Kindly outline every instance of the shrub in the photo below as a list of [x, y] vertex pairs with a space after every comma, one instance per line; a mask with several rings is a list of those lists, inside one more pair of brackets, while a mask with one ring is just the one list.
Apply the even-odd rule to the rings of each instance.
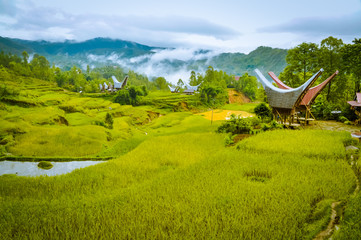
[[264, 121], [271, 118], [272, 116], [272, 112], [271, 108], [265, 103], [263, 102], [261, 103], [255, 107], [254, 111], [256, 115]]
[[225, 146], [227, 146], [231, 145], [235, 143], [234, 140], [235, 135], [230, 134], [228, 135], [224, 138]]
[[118, 103], [122, 105], [130, 105], [130, 98], [128, 90], [123, 89], [119, 91], [118, 92], [115, 98], [114, 102]]
[[232, 118], [228, 121], [227, 121], [220, 126], [218, 127], [217, 132], [220, 133], [232, 133], [233, 135], [236, 134], [247, 133], [251, 133], [253, 129], [252, 126], [252, 122], [250, 119], [252, 118], [241, 118], [232, 114], [231, 117]]
[[107, 112], [105, 120], [105, 124], [107, 125], [107, 128], [112, 129], [113, 129], [113, 123], [114, 121], [112, 116], [109, 112], [108, 114]]
[[343, 123], [350, 120], [347, 119], [347, 118], [343, 116], [339, 116], [338, 121], [343, 122]]
[[142, 95], [143, 96], [149, 95], [146, 87], [144, 86], [139, 86], [141, 87], [135, 86], [130, 86], [129, 89], [123, 89], [119, 91], [114, 100], [114, 102], [118, 103], [122, 105], [130, 105], [130, 104], [134, 106], [139, 105]]
[[39, 161], [38, 167], [43, 169], [48, 170], [52, 168], [53, 167], [52, 163], [45, 161], [41, 161], [40, 163]]
[[97, 120], [93, 123], [98, 126], [106, 127], [106, 125], [103, 121], [99, 121]]
[[19, 91], [17, 89], [4, 85], [0, 85], [0, 99], [2, 99], [6, 97], [15, 97], [19, 95]]

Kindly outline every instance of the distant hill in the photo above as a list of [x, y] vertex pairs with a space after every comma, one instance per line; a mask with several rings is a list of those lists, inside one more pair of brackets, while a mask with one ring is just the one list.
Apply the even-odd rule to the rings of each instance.
[[26, 40], [5, 38], [0, 37], [0, 44], [1, 50], [6, 51], [29, 51], [29, 53], [36, 53], [46, 55], [56, 55], [67, 54], [73, 56], [79, 54], [107, 54], [116, 53], [123, 54], [127, 57], [132, 57], [150, 53], [153, 49], [162, 49], [160, 48], [151, 47], [133, 42], [120, 40], [115, 40], [108, 38], [97, 38], [81, 42], [68, 41], [62, 42], [34, 41], [30, 41]]
[[230, 74], [237, 75], [241, 75], [247, 72], [252, 75], [254, 75], [253, 71], [256, 67], [265, 72], [272, 71], [278, 74], [285, 68], [286, 64], [285, 58], [287, 54], [287, 50], [261, 46], [248, 54], [240, 53], [228, 53], [214, 54], [209, 50], [199, 50], [192, 52], [188, 60], [181, 56], [177, 59], [177, 54], [173, 54], [168, 59], [166, 54], [160, 54], [164, 51], [171, 52], [177, 49], [167, 48], [152, 47], [129, 41], [111, 39], [109, 38], [96, 38], [81, 42], [68, 41], [62, 42], [32, 41], [0, 37], [0, 51], [8, 52], [19, 54], [26, 50], [29, 54], [38, 54], [43, 55], [52, 63], [64, 69], [68, 69], [75, 65], [84, 69], [87, 65], [94, 67], [108, 65], [116, 65], [142, 73], [151, 75], [148, 69], [157, 69], [156, 74], [167, 73], [176, 73], [180, 71], [189, 71], [193, 70], [202, 72], [210, 65], [217, 69], [222, 70]]
[[265, 72], [272, 71], [278, 75], [286, 67], [286, 63], [285, 59], [287, 54], [287, 50], [261, 46], [247, 55], [242, 53], [223, 53], [213, 58], [210, 63], [216, 68], [222, 69], [228, 73], [231, 73], [237, 75], [241, 75], [247, 72], [253, 75], [253, 69], [257, 68]]

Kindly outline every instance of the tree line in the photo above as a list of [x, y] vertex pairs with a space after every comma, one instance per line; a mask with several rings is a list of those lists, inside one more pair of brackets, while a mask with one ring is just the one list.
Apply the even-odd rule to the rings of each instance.
[[356, 92], [360, 92], [361, 74], [361, 39], [354, 39], [351, 44], [347, 44], [343, 43], [342, 39], [338, 39], [331, 36], [322, 40], [320, 44], [304, 42], [293, 48], [288, 51], [286, 58], [287, 65], [283, 72], [281, 72], [279, 78], [285, 83], [291, 87], [297, 87], [302, 84], [321, 68], [324, 68], [323, 76], [316, 84], [324, 80], [338, 70], [339, 74], [335, 77], [321, 93], [315, 103], [332, 105], [336, 108], [340, 108], [346, 104], [346, 102], [353, 99]]
[[131, 70], [126, 73], [122, 68], [115, 66], [109, 66], [90, 69], [89, 65], [85, 71], [74, 65], [70, 70], [66, 71], [54, 65], [51, 66], [48, 60], [43, 56], [36, 54], [32, 56], [31, 61], [28, 53], [24, 51], [21, 56], [15, 54], [0, 52], [0, 72], [2, 78], [9, 78], [9, 72], [13, 72], [14, 74], [27, 77], [31, 77], [48, 81], [55, 82], [60, 87], [76, 92], [86, 92], [91, 93], [100, 92], [99, 84], [105, 83], [108, 85], [112, 83], [111, 76], [113, 75], [122, 80], [127, 74], [130, 83], [135, 86], [144, 86], [150, 89], [158, 87], [146, 77]]

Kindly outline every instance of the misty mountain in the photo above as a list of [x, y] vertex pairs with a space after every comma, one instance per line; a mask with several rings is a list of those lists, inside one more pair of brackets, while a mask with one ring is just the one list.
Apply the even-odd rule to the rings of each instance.
[[165, 77], [168, 81], [175, 82], [180, 78], [187, 81], [190, 75], [190, 71], [203, 72], [211, 65], [216, 69], [223, 70], [229, 74], [240, 75], [246, 72], [254, 76], [253, 69], [258, 68], [265, 72], [272, 71], [278, 74], [285, 68], [286, 64], [285, 58], [287, 54], [287, 50], [283, 49], [278, 49], [262, 46], [253, 51], [248, 54], [240, 53], [221, 53], [203, 49], [166, 48], [152, 47], [133, 42], [106, 38], [97, 38], [81, 42], [68, 41], [62, 42], [33, 41], [0, 37], [0, 51], [8, 52], [20, 54], [25, 50], [31, 55], [36, 53], [45, 56], [51, 63], [66, 70], [75, 65], [84, 69], [89, 65], [91, 68], [109, 65], [120, 66], [126, 69], [132, 70], [150, 77], [159, 76]]
[[37, 53], [43, 55], [58, 55], [67, 54], [72, 56], [76, 56], [78, 54], [108, 54], [115, 53], [122, 54], [126, 57], [132, 57], [150, 53], [154, 49], [162, 49], [160, 48], [151, 47], [133, 42], [120, 40], [115, 40], [108, 38], [98, 38], [92, 39], [82, 42], [69, 41], [61, 42], [35, 41], [16, 39], [4, 38], [0, 37], [0, 45], [1, 49], [6, 51], [17, 52], [27, 51], [30, 53]]

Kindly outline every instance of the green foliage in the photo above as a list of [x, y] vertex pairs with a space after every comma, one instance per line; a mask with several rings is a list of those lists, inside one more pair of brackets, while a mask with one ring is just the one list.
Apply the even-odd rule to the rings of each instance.
[[224, 139], [225, 146], [229, 146], [234, 144], [235, 143], [234, 140], [235, 135], [231, 135], [233, 134], [231, 133], [227, 135], [226, 136]]
[[[276, 130], [278, 131], [271, 131], [258, 134], [251, 138], [247, 138], [238, 144], [237, 148], [253, 152], [276, 153], [280, 152], [305, 156], [310, 157], [330, 158], [337, 159], [344, 158], [345, 154], [345, 149], [343, 143], [344, 142], [351, 139], [349, 132], [338, 132], [314, 130], [296, 131]], [[333, 148], [329, 148], [329, 146], [333, 146]], [[287, 135], [287, 141], [285, 139]]]
[[13, 87], [8, 86], [3, 84], [1, 84], [0, 87], [0, 100], [4, 98], [15, 97], [17, 97], [19, 94], [19, 90]]
[[219, 87], [219, 86], [206, 85], [201, 87], [200, 96], [201, 102], [209, 106], [224, 105], [227, 100], [227, 93], [224, 88]]
[[[319, 59], [319, 65], [323, 67], [324, 71], [323, 76], [329, 76], [333, 74], [337, 70], [342, 70], [342, 61], [341, 50], [343, 46], [343, 41], [331, 36], [321, 41]], [[345, 91], [346, 85], [345, 85], [341, 75], [334, 80], [329, 82], [327, 87], [326, 99], [333, 102], [337, 101], [337, 97], [338, 98], [342, 96], [338, 96], [340, 91]]]
[[243, 118], [239, 116], [235, 116], [233, 113], [231, 116], [231, 119], [223, 123], [223, 124], [218, 127], [217, 132], [220, 133], [231, 133], [232, 135], [245, 133], [248, 134], [253, 130], [254, 125], [252, 125], [252, 118]]
[[250, 113], [254, 113], [254, 108], [260, 103], [254, 103], [250, 102], [252, 103], [239, 104], [237, 103], [231, 104], [227, 104], [221, 107], [223, 109], [228, 110], [241, 111], [245, 111]]
[[130, 101], [129, 91], [125, 89], [121, 89], [123, 90], [118, 91], [116, 96], [114, 102], [118, 103], [122, 105], [130, 105], [131, 102]]
[[199, 92], [199, 98], [200, 102], [207, 106], [217, 106], [224, 105], [228, 101], [227, 82], [232, 77], [228, 75], [224, 72], [215, 70], [212, 66], [209, 66], [204, 77], [199, 73], [197, 79], [195, 79], [195, 72], [192, 70], [191, 75], [190, 82], [198, 84], [202, 83]]
[[257, 78], [253, 76], [249, 76], [248, 73], [246, 73], [241, 77], [240, 76], [239, 80], [235, 82], [235, 86], [236, 90], [243, 93], [252, 100], [255, 100], [258, 88], [258, 83]]
[[[316, 107], [312, 109], [318, 117], [326, 119], [333, 118], [330, 114], [331, 108], [344, 108], [349, 105], [345, 103], [351, 100], [356, 92], [360, 90], [360, 82], [361, 76], [359, 59], [360, 46], [359, 42], [356, 38], [352, 44], [344, 44], [342, 40], [331, 36], [322, 40], [320, 45], [313, 43], [303, 43], [288, 51], [286, 59], [287, 65], [279, 77], [287, 85], [295, 88], [301, 85], [321, 68], [325, 69], [321, 77], [315, 84], [319, 83], [324, 80], [338, 70], [339, 74], [329, 83], [316, 99]], [[352, 119], [349, 115], [347, 118]]]
[[39, 161], [38, 167], [44, 169], [46, 169], [47, 170], [52, 168], [53, 166], [53, 164], [47, 161], [41, 161], [40, 163]]
[[262, 123], [261, 125], [261, 129], [262, 131], [266, 131], [273, 130], [282, 129], [284, 128], [282, 124], [278, 124], [275, 120], [273, 120], [269, 123]]
[[166, 90], [170, 89], [168, 87], [169, 83], [167, 83], [166, 79], [163, 77], [159, 77], [155, 79], [154, 82], [154, 83], [158, 90]]
[[107, 128], [112, 129], [113, 129], [113, 125], [114, 121], [112, 115], [109, 113], [107, 113], [105, 119], [105, 123], [107, 126]]
[[[154, 239], [164, 238], [175, 239], [292, 239], [313, 238], [325, 225], [329, 216], [329, 203], [335, 199], [347, 199], [355, 188], [355, 175], [345, 158], [345, 144], [352, 141], [349, 132], [312, 131], [304, 130], [296, 131], [280, 130], [258, 134], [242, 141], [234, 148], [225, 148], [224, 143], [231, 144], [233, 132], [248, 132], [261, 123], [258, 118], [243, 119], [234, 116], [226, 123], [216, 122], [212, 125], [206, 120], [189, 112], [171, 113], [169, 106], [183, 102], [194, 102], [196, 97], [152, 92], [141, 101], [152, 103], [142, 107], [122, 106], [111, 102], [106, 94], [89, 94], [84, 96], [54, 87], [51, 78], [46, 81], [21, 76], [6, 67], [5, 85], [19, 92], [13, 105], [1, 101], [0, 114], [0, 153], [28, 156], [72, 156], [76, 157], [93, 156], [112, 156], [117, 157], [105, 163], [75, 171], [69, 174], [53, 177], [20, 177], [13, 175], [0, 175], [0, 236], [5, 239]], [[338, 239], [358, 239], [360, 235], [360, 198], [357, 194], [349, 198]], [[83, 81], [94, 81], [91, 69], [84, 73], [74, 68], [64, 75], [66, 81], [72, 79], [80, 87]], [[207, 74], [205, 87], [221, 88], [228, 83], [225, 78], [218, 84], [217, 71], [210, 69]], [[26, 63], [26, 54], [23, 59], [12, 58], [13, 70]], [[91, 124], [95, 122], [108, 126], [107, 116], [113, 120], [113, 130]], [[221, 132], [231, 132], [225, 140], [223, 135], [213, 133], [217, 129]], [[248, 109], [255, 108], [254, 104], [239, 106]], [[271, 122], [267, 128], [277, 128], [276, 122]], [[20, 103], [37, 103], [25, 107]], [[133, 95], [139, 96], [135, 87]], [[154, 107], [161, 106], [161, 110]]]
[[123, 89], [119, 91], [118, 92], [114, 100], [114, 102], [118, 103], [122, 105], [132, 105], [134, 106], [139, 105], [142, 96], [144, 96], [148, 95], [148, 92], [145, 86], [131, 86], [127, 89]]
[[354, 81], [354, 92], [360, 92], [361, 72], [361, 39], [354, 39], [352, 44], [345, 44], [343, 48], [341, 50], [342, 61], [347, 72], [352, 74], [355, 76]]
[[261, 46], [256, 49], [248, 54], [238, 53], [223, 53], [212, 58], [210, 64], [218, 69], [222, 69], [229, 73], [234, 73], [240, 75], [247, 73], [245, 72], [252, 73], [255, 68], [261, 68], [266, 70], [264, 71], [272, 71], [278, 74], [283, 71], [286, 65], [285, 59], [287, 54], [287, 49], [280, 49], [262, 46]]
[[259, 104], [254, 108], [254, 113], [260, 118], [264, 121], [272, 118], [272, 111], [270, 107], [265, 103], [263, 102]]
[[360, 213], [361, 209], [361, 194], [359, 193], [350, 198], [350, 200], [347, 205], [345, 209], [343, 218], [341, 222], [341, 226], [340, 231], [336, 232], [335, 237], [334, 235], [333, 239], [340, 240], [357, 239], [361, 239], [361, 217], [359, 213]]
[[343, 123], [350, 120], [347, 119], [347, 118], [343, 116], [339, 116], [338, 121], [343, 122]]
[[[130, 152], [113, 160], [57, 177], [39, 177], [29, 178], [10, 175], [0, 176], [0, 195], [2, 203], [0, 207], [0, 230], [4, 239], [41, 238], [104, 239], [147, 238], [194, 238], [209, 239], [213, 238], [228, 239], [302, 239], [309, 229], [305, 224], [329, 217], [326, 206], [327, 199], [341, 199], [347, 197], [354, 184], [355, 176], [345, 161], [316, 154], [312, 157], [306, 157], [301, 153], [289, 153], [287, 147], [278, 149], [276, 153], [263, 152], [261, 148], [252, 153], [231, 148], [224, 148], [222, 136], [206, 132], [190, 133], [188, 128], [188, 132], [170, 134], [154, 137], [149, 136]], [[295, 138], [299, 141], [310, 141], [310, 145], [317, 144], [318, 139], [312, 139], [321, 132], [304, 131], [300, 136], [291, 131], [283, 131], [282, 140], [278, 143], [282, 146]], [[340, 132], [322, 136], [328, 144], [324, 144], [322, 150], [329, 152], [342, 147]], [[258, 143], [249, 138], [257, 146], [266, 142], [272, 143], [280, 132], [272, 132], [262, 136], [264, 142]], [[198, 121], [194, 115], [191, 119]], [[355, 210], [353, 216], [358, 216]], [[317, 200], [323, 201], [318, 205]]]
[[280, 79], [289, 86], [294, 88], [299, 86], [303, 83], [310, 77], [311, 77], [313, 72], [316, 72], [318, 51], [318, 45], [313, 43], [301, 43], [301, 44], [292, 49], [288, 50], [287, 57], [286, 55], [287, 66], [284, 71], [280, 76]]

